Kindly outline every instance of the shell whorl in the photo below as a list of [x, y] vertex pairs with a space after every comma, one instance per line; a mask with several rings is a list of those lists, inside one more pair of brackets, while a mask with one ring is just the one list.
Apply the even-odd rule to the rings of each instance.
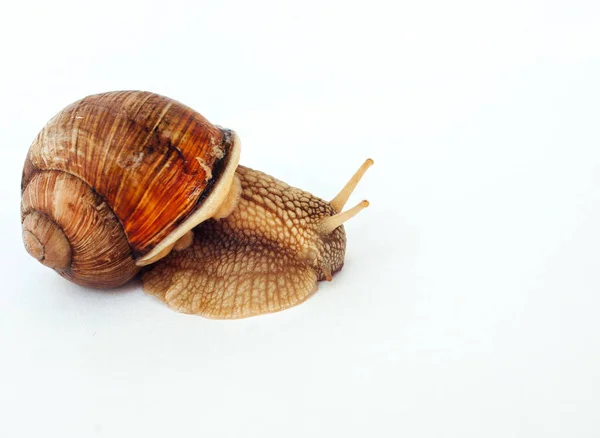
[[54, 269], [65, 269], [69, 267], [72, 260], [71, 247], [70, 243], [61, 226], [57, 225], [53, 219], [36, 211], [34, 211], [23, 217], [23, 239], [27, 252], [43, 264]]
[[27, 250], [35, 258], [75, 282], [96, 287], [112, 287], [124, 283], [138, 272], [135, 262], [160, 249], [160, 245], [182, 228], [212, 193], [222, 174], [232, 165], [235, 134], [212, 124], [192, 109], [176, 101], [153, 93], [137, 91], [122, 91], [89, 96], [66, 107], [48, 122], [31, 145], [24, 167], [22, 185], [22, 209], [23, 239]]
[[55, 269], [59, 274], [72, 281], [85, 286], [108, 288], [120, 286], [130, 280], [139, 270], [134, 261], [131, 250], [119, 221], [103, 199], [96, 194], [87, 184], [78, 178], [65, 172], [53, 171], [45, 171], [36, 173], [23, 192], [22, 207], [23, 237], [26, 248], [31, 255], [47, 266]]

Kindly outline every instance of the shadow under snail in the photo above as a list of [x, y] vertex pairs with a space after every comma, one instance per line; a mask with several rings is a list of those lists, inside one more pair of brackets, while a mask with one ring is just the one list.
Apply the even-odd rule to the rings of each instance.
[[299, 304], [317, 290], [318, 281], [330, 279], [344, 264], [346, 235], [342, 224], [368, 205], [366, 200], [343, 212], [343, 206], [372, 161], [368, 158], [333, 201], [328, 202], [258, 171], [239, 165], [240, 141], [234, 132], [211, 124], [201, 115], [181, 103], [153, 93], [137, 91], [120, 91], [89, 96], [66, 107], [47, 123], [30, 147], [23, 169], [21, 215], [24, 245], [29, 254], [64, 277], [80, 285], [98, 288], [113, 288], [125, 284], [141, 271], [144, 291], [158, 297], [175, 310], [215, 318], [239, 318], [277, 311]]

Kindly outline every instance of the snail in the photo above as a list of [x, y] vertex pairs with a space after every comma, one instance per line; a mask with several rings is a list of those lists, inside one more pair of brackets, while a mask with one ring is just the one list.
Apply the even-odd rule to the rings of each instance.
[[97, 288], [113, 288], [123, 285], [142, 271], [143, 289], [165, 301], [174, 310], [217, 318], [238, 318], [281, 310], [302, 302], [316, 290], [318, 281], [328, 279], [343, 266], [346, 242], [343, 223], [368, 205], [367, 200], [344, 212], [343, 207], [372, 160], [367, 160], [332, 201], [328, 202], [258, 171], [239, 165], [240, 141], [235, 132], [212, 124], [196, 111], [170, 98], [143, 91], [118, 91], [88, 96], [64, 108], [45, 125], [30, 147], [23, 168], [21, 214], [23, 243], [29, 254], [67, 279], [80, 285]]

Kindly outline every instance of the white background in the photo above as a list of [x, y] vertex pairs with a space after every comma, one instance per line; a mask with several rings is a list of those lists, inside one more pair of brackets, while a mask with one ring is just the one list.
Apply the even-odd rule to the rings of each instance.
[[[3, 3], [0, 12], [1, 251], [0, 258], [0, 437], [182, 437], [189, 436], [226, 437], [374, 436], [379, 437], [600, 437], [600, 3], [596, 1], [317, 1], [137, 2], [104, 0], [94, 2], [36, 1]], [[46, 121], [65, 105], [86, 95], [116, 89], [142, 89], [164, 94], [190, 105], [216, 123], [235, 129], [243, 140], [242, 161], [329, 200], [367, 156], [376, 161], [350, 202], [369, 199], [372, 205], [347, 225], [348, 249], [345, 269], [303, 305], [277, 314], [237, 321], [215, 321], [177, 314], [141, 291], [139, 282], [109, 293], [75, 287], [29, 257], [22, 247], [19, 222], [20, 176], [28, 146]]]

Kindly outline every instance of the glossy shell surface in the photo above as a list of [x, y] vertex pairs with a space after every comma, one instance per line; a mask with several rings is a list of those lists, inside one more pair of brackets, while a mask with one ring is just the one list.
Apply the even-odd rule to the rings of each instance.
[[134, 259], [138, 259], [151, 251], [193, 214], [211, 193], [228, 163], [235, 136], [232, 132], [213, 125], [197, 112], [179, 102], [153, 93], [137, 91], [122, 91], [89, 96], [68, 106], [51, 119], [38, 135], [29, 150], [23, 173], [22, 188], [23, 192], [36, 176], [45, 172], [63, 172], [80, 180], [103, 201], [103, 208], [109, 208], [117, 219], [126, 237]]

